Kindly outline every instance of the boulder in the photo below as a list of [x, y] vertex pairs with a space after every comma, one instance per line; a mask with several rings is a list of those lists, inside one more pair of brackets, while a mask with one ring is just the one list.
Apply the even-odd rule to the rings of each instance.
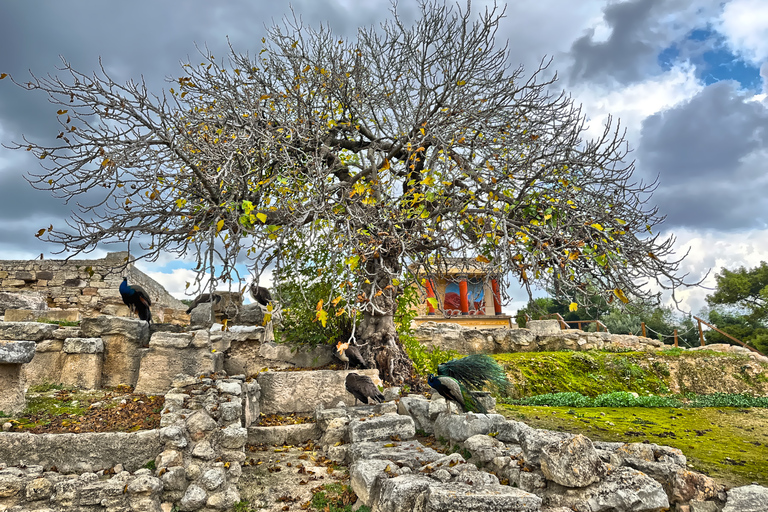
[[401, 398], [398, 402], [398, 413], [404, 415], [410, 416], [413, 420], [416, 430], [420, 430], [427, 434], [432, 434], [434, 431], [432, 422], [429, 413], [430, 401], [425, 397], [421, 395], [415, 395], [411, 394]]
[[543, 429], [531, 429], [523, 432], [520, 444], [522, 448], [526, 463], [537, 465], [539, 464], [541, 455], [545, 448], [558, 443], [571, 440], [574, 436], [570, 434], [562, 432], [556, 432]]
[[497, 414], [482, 414], [467, 413], [458, 415], [448, 414], [441, 414], [435, 422], [434, 427], [435, 438], [439, 439], [442, 438], [448, 440], [451, 444], [459, 442], [463, 442], [467, 439], [478, 434], [488, 434], [494, 432], [498, 432], [500, 427], [505, 421], [504, 416]]
[[768, 508], [768, 488], [755, 484], [733, 488], [727, 491], [727, 500], [722, 512], [765, 512]]
[[63, 341], [62, 352], [69, 354], [101, 354], [104, 350], [103, 340], [100, 338], [68, 338]]
[[500, 512], [504, 511], [523, 512], [539, 512], [543, 500], [535, 495], [513, 487], [498, 485], [473, 486], [459, 483], [435, 483], [428, 486], [424, 511], [437, 512], [452, 512], [456, 511], [469, 512]]
[[598, 481], [605, 472], [604, 464], [600, 459], [591, 441], [583, 435], [577, 435], [544, 446], [541, 452], [539, 460], [542, 472], [546, 478], [566, 487], [583, 487]]
[[141, 320], [102, 315], [100, 316], [84, 318], [81, 322], [81, 331], [84, 337], [100, 337], [104, 344], [104, 355], [102, 379], [102, 387], [114, 387], [120, 385], [136, 386], [138, 379], [141, 359], [149, 340], [149, 327], [147, 322]]

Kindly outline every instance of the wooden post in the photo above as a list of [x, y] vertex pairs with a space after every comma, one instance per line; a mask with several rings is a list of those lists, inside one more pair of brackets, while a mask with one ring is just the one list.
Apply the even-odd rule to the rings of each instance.
[[641, 327], [642, 337], [646, 337], [646, 327], [644, 322], [641, 322]]
[[678, 332], [676, 328], [674, 331], [674, 346], [677, 347], [678, 347]]
[[700, 320], [698, 320], [698, 326], [699, 330], [700, 342], [701, 346], [705, 346], [705, 341], [703, 333], [702, 324]]
[[599, 332], [600, 332], [600, 323], [597, 321], [595, 321], [596, 327], [596, 331]]

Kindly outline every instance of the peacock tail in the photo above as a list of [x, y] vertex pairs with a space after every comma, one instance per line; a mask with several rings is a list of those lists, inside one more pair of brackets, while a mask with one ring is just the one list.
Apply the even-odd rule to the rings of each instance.
[[482, 390], [485, 385], [490, 385], [496, 387], [501, 391], [505, 392], [510, 383], [502, 366], [497, 363], [493, 358], [485, 354], [477, 354], [451, 360], [438, 365], [438, 375], [452, 377], [468, 389], [477, 390]]

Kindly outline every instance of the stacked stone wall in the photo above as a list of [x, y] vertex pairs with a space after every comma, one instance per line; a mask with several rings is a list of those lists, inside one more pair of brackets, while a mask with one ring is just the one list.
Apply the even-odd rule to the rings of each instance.
[[245, 422], [253, 418], [254, 411], [248, 409], [260, 399], [258, 383], [240, 378], [224, 378], [212, 376], [179, 377], [166, 397], [160, 429], [130, 433], [41, 434], [0, 433], [0, 510], [45, 510], [91, 512], [135, 510], [157, 511], [173, 509], [195, 511], [229, 510], [240, 499], [236, 484], [242, 472], [241, 466], [245, 459], [245, 445], [248, 435]]
[[[128, 316], [128, 310], [122, 301], [118, 289], [124, 275], [133, 283], [140, 285], [148, 292], [153, 301], [153, 312], [159, 317], [175, 317], [173, 311], [186, 309], [185, 305], [165, 291], [163, 287], [131, 264], [126, 265], [127, 252], [109, 253], [104, 259], [84, 260], [0, 260], [0, 294], [29, 296], [33, 310], [56, 308], [64, 310], [77, 310], [84, 317], [106, 314]], [[0, 314], [4, 314], [6, 307], [0, 305]]]

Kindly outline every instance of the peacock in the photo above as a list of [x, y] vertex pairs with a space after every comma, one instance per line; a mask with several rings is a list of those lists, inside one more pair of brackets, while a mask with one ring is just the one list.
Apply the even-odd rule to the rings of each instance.
[[348, 342], [344, 343], [338, 342], [336, 346], [336, 353], [332, 354], [345, 364], [345, 370], [349, 368], [350, 363], [356, 366], [367, 370], [369, 367], [363, 358], [358, 348]]
[[214, 293], [213, 296], [213, 301], [211, 301], [211, 295], [208, 293], [203, 293], [194, 299], [186, 311], [187, 314], [190, 314], [199, 304], [213, 302], [215, 305], [221, 301], [222, 297], [221, 295]]
[[428, 376], [428, 384], [449, 402], [451, 401], [459, 405], [460, 409], [465, 412], [469, 411], [480, 413], [487, 414], [487, 409], [478, 401], [472, 395], [458, 380], [448, 376], [436, 376], [430, 373]]
[[119, 287], [119, 292], [123, 301], [130, 309], [131, 313], [138, 312], [139, 319], [147, 321], [148, 323], [152, 321], [152, 316], [150, 308], [151, 304], [151, 300], [149, 295], [140, 285], [129, 285], [127, 281], [127, 277], [125, 277]]
[[445, 376], [453, 378], [468, 389], [478, 391], [482, 390], [485, 385], [490, 385], [497, 388], [501, 392], [506, 392], [509, 382], [503, 367], [496, 362], [492, 357], [484, 354], [477, 354], [455, 359], [438, 365], [437, 372], [439, 376]]
[[358, 400], [364, 404], [368, 404], [369, 398], [377, 403], [383, 402], [385, 398], [373, 382], [371, 378], [365, 375], [360, 375], [356, 373], [350, 373], [346, 376], [345, 385], [346, 390], [355, 397], [355, 406]]

